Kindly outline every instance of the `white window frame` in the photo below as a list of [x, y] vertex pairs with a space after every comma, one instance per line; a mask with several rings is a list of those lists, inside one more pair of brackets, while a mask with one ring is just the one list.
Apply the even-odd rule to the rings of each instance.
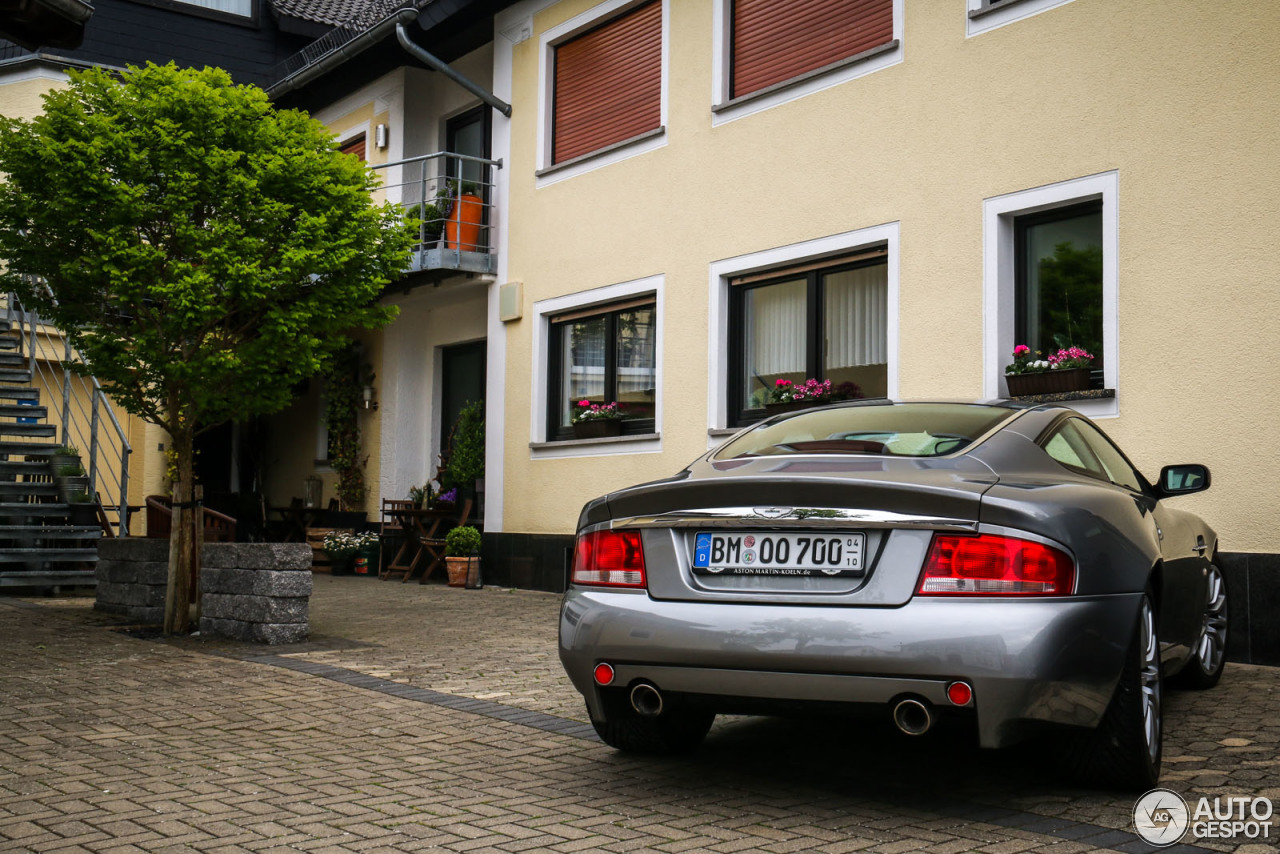
[[967, 0], [966, 29], [966, 39], [993, 30], [1069, 3], [1074, 0], [1007, 0], [995, 6], [990, 0]]
[[983, 348], [983, 393], [986, 398], [1004, 397], [1007, 393], [1003, 377], [1004, 367], [1012, 362], [1015, 330], [1016, 277], [1015, 262], [1015, 221], [1017, 217], [1098, 200], [1102, 201], [1103, 301], [1103, 355], [1104, 387], [1117, 391], [1114, 398], [1071, 401], [1064, 404], [1090, 417], [1115, 417], [1118, 413], [1118, 172], [1111, 171], [985, 199], [983, 205], [983, 307], [984, 325]]
[[893, 0], [893, 39], [897, 44], [892, 48], [847, 65], [836, 64], [835, 68], [812, 76], [800, 75], [796, 82], [785, 82], [731, 101], [729, 89], [732, 45], [730, 4], [733, 0], [713, 0], [712, 79], [711, 105], [713, 109], [711, 121], [714, 127], [781, 105], [903, 62], [905, 57], [903, 45], [904, 21], [904, 0]]
[[669, 42], [670, 0], [661, 0], [661, 86], [659, 128], [632, 141], [608, 146], [560, 165], [551, 163], [555, 89], [554, 56], [556, 47], [611, 18], [618, 17], [648, 0], [607, 0], [545, 32], [539, 37], [538, 72], [539, 88], [536, 150], [537, 162], [536, 189], [664, 147], [667, 143], [669, 60]]
[[[660, 274], [564, 296], [533, 302], [532, 356], [533, 372], [530, 432], [531, 440], [531, 459], [649, 453], [658, 453], [662, 451], [663, 397], [664, 304], [665, 275]], [[597, 440], [548, 442], [547, 434], [548, 356], [552, 317], [567, 312], [597, 307], [606, 312], [611, 304], [638, 297], [651, 295], [654, 299], [657, 322], [654, 343], [655, 376], [654, 433], [650, 436], [635, 437], [623, 435], [606, 442]]]
[[709, 305], [710, 323], [708, 339], [708, 414], [709, 448], [721, 443], [723, 436], [712, 435], [727, 428], [729, 416], [726, 383], [732, 361], [728, 351], [731, 278], [777, 268], [842, 256], [854, 251], [881, 246], [886, 247], [887, 281], [886, 308], [887, 394], [890, 399], [898, 398], [899, 342], [899, 222], [884, 224], [712, 262], [709, 269]]

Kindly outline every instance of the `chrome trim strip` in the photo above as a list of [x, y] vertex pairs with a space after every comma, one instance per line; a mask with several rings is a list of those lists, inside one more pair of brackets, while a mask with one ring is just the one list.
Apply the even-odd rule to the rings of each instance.
[[614, 528], [719, 528], [740, 527], [746, 522], [769, 528], [919, 528], [973, 532], [979, 527], [977, 521], [933, 516], [899, 514], [889, 511], [867, 509], [758, 506], [692, 509], [680, 510], [659, 514], [613, 519], [608, 526]]

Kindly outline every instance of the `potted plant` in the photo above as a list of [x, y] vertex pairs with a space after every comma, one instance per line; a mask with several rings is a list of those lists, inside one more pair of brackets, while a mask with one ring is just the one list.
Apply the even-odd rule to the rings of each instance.
[[1009, 395], [1014, 397], [1031, 395], [1061, 393], [1084, 390], [1089, 387], [1093, 355], [1081, 348], [1074, 346], [1062, 348], [1045, 359], [1040, 351], [1032, 352], [1028, 346], [1019, 344], [1013, 350], [1013, 362], [1005, 368], [1005, 377]]
[[100, 526], [99, 513], [99, 502], [96, 493], [90, 493], [86, 490], [70, 499], [68, 515], [69, 523], [74, 526], [89, 526], [96, 527]]
[[[482, 540], [480, 532], [474, 526], [459, 526], [449, 531], [445, 538], [446, 569], [448, 576], [448, 585], [452, 587], [479, 587], [479, 551]], [[474, 565], [475, 569], [474, 581], [471, 575], [471, 570]]]
[[409, 488], [408, 496], [415, 509], [420, 509], [431, 505], [433, 497], [433, 493], [430, 483], [419, 486], [414, 486]]
[[441, 484], [442, 488], [447, 486], [460, 491], [463, 497], [473, 496], [476, 481], [484, 475], [485, 453], [484, 422], [482, 404], [478, 401], [473, 401], [464, 406], [450, 433], [444, 480]]
[[367, 532], [358, 534], [347, 531], [330, 531], [324, 535], [323, 548], [332, 560], [332, 575], [345, 575], [350, 574], [354, 557], [360, 549], [376, 544], [378, 540], [377, 533]]
[[784, 412], [811, 407], [830, 401], [833, 397], [833, 387], [830, 380], [807, 379], [800, 383], [794, 383], [788, 379], [778, 378], [770, 392], [764, 408], [770, 412]]
[[594, 404], [585, 399], [578, 402], [571, 416], [571, 424], [575, 437], [580, 439], [593, 438], [600, 438], [620, 435], [622, 430], [622, 421], [625, 416], [620, 404], [616, 401], [603, 404]]
[[480, 252], [480, 231], [484, 215], [484, 203], [476, 184], [465, 181], [460, 182], [450, 179], [446, 184], [446, 188], [437, 197], [435, 206], [443, 216], [446, 248]]
[[434, 248], [443, 235], [445, 216], [441, 209], [436, 204], [429, 202], [412, 204], [406, 208], [406, 220], [411, 222], [416, 221], [419, 229], [419, 239], [424, 248]]
[[69, 453], [58, 453], [64, 449], [60, 448], [55, 451], [52, 458], [53, 474], [60, 501], [66, 503], [88, 500], [89, 479], [74, 448], [65, 449]]

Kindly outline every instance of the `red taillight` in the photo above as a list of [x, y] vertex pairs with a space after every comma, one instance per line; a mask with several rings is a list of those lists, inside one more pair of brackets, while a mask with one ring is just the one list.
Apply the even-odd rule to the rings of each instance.
[[917, 593], [923, 595], [1068, 595], [1073, 591], [1075, 576], [1074, 560], [1063, 551], [1041, 543], [1003, 536], [985, 534], [976, 536], [935, 535], [921, 578]]
[[972, 699], [973, 695], [972, 688], [966, 683], [962, 681], [958, 681], [950, 684], [946, 690], [946, 694], [949, 701], [954, 705], [962, 707], [968, 705]]
[[639, 531], [631, 530], [603, 530], [584, 534], [576, 541], [571, 581], [576, 584], [633, 587], [645, 587], [646, 583], [643, 550]]
[[603, 687], [611, 684], [615, 676], [614, 668], [609, 663], [598, 663], [594, 669], [593, 674], [595, 682]]

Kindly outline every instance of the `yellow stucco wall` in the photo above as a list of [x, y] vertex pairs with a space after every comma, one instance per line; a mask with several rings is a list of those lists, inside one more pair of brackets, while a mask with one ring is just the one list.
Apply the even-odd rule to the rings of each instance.
[[[1273, 152], [1280, 129], [1280, 4], [1238, 0], [1152, 4], [1079, 0], [968, 39], [963, 1], [905, 2], [902, 63], [717, 127], [711, 126], [712, 0], [669, 2], [669, 113], [665, 147], [539, 189], [535, 186], [539, 34], [594, 6], [585, 0], [565, 0], [534, 16], [533, 37], [514, 46], [509, 279], [524, 282], [524, 319], [508, 325], [504, 530], [569, 533], [583, 501], [612, 488], [672, 473], [706, 449], [708, 282], [711, 261], [886, 223], [900, 223], [899, 396], [977, 398], [983, 394], [983, 199], [1114, 170], [1118, 174], [1119, 416], [1101, 423], [1150, 477], [1166, 462], [1201, 461], [1213, 468], [1215, 488], [1176, 504], [1201, 513], [1218, 529], [1227, 551], [1280, 551], [1273, 521], [1280, 516], [1280, 460], [1269, 450], [1280, 405], [1280, 362], [1272, 356], [1280, 297], [1270, 261], [1280, 198], [1280, 161]], [[534, 460], [529, 449], [532, 366], [532, 302], [658, 274], [665, 274], [662, 453]]]
[[9, 80], [0, 78], [0, 115], [11, 118], [30, 118], [39, 114], [43, 108], [42, 95], [53, 88], [63, 88], [67, 85], [65, 79], [51, 71], [49, 76]]

